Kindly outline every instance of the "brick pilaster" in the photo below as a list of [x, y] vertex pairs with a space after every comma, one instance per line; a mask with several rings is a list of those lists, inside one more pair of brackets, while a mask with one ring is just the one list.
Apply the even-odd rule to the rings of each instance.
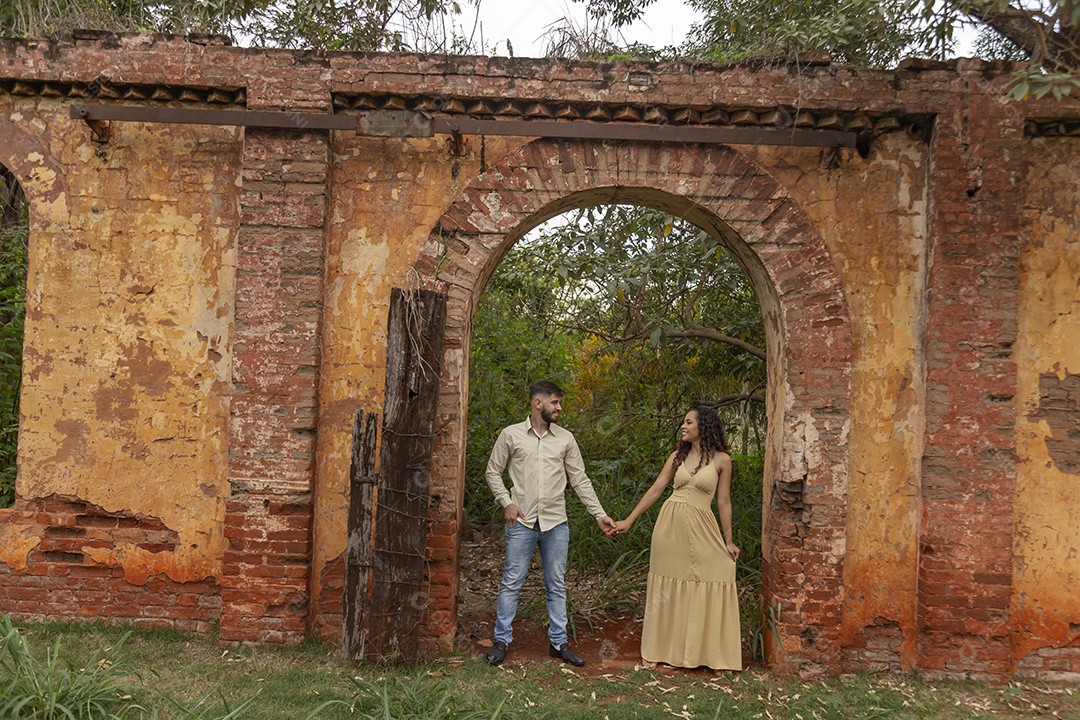
[[974, 82], [969, 97], [962, 98], [938, 118], [932, 148], [932, 198], [926, 342], [926, 439], [922, 467], [922, 518], [918, 586], [918, 665], [928, 676], [1004, 680], [1013, 672], [1008, 630], [1012, 577], [1015, 417], [1016, 370], [1012, 358], [1019, 287], [1020, 145], [1023, 123], [1015, 106], [1002, 106], [999, 86], [982, 95]]
[[326, 134], [286, 130], [248, 129], [245, 137], [241, 212], [236, 275], [236, 317], [230, 435], [229, 476], [231, 487], [225, 530], [229, 543], [223, 560], [221, 637], [228, 640], [295, 641], [306, 633], [310, 592], [311, 499], [314, 465], [319, 360], [328, 141]]

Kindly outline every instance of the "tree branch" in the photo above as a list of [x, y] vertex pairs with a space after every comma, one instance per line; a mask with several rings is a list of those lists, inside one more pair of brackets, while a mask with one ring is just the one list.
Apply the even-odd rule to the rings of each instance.
[[[667, 338], [695, 338], [706, 339], [727, 344], [737, 348], [766, 362], [767, 358], [766, 352], [745, 341], [724, 334], [711, 328], [694, 325], [690, 325], [682, 330], [664, 331]], [[647, 327], [639, 326], [638, 331], [630, 334], [617, 335], [578, 323], [571, 323], [555, 322], [558, 326], [590, 334], [610, 344], [618, 344], [640, 340], [647, 336]]]
[[692, 324], [688, 324], [684, 329], [665, 332], [668, 338], [702, 338], [724, 343], [735, 347], [765, 361], [767, 357], [765, 351], [747, 342], [724, 334], [714, 329]]
[[739, 394], [722, 396], [710, 401], [700, 403], [704, 405], [715, 408], [738, 403], [749, 401], [760, 403], [764, 403], [766, 398], [762, 395], [757, 395], [750, 392], [745, 394]]
[[1034, 62], [1038, 63], [1048, 70], [1063, 72], [1075, 72], [1080, 70], [1080, 54], [1069, 39], [1073, 29], [1064, 23], [1065, 34], [1053, 31], [1053, 20], [1039, 21], [1043, 14], [1033, 10], [1028, 10], [1010, 5], [1005, 10], [998, 10], [992, 2], [972, 3], [967, 12], [970, 16], [987, 25], [1012, 42], [1029, 55]]

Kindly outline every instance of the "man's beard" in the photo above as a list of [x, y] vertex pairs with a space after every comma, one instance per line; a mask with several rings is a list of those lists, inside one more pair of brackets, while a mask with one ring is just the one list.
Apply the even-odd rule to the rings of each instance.
[[549, 424], [558, 422], [555, 416], [553, 416], [551, 412], [545, 408], [541, 408], [541, 416], [543, 421]]

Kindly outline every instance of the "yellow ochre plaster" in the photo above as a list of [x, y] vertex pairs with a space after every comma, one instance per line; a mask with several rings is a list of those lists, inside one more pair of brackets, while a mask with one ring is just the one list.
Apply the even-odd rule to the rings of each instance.
[[1047, 441], [1062, 440], [1079, 429], [1073, 404], [1071, 427], [1053, 427], [1040, 416], [1040, 376], [1049, 375], [1061, 380], [1080, 377], [1080, 243], [1078, 239], [1076, 207], [1080, 207], [1080, 149], [1072, 139], [1032, 139], [1029, 171], [1025, 179], [1025, 223], [1022, 249], [1017, 341], [1013, 350], [1017, 371], [1016, 419], [1017, 466], [1014, 546], [1013, 605], [1014, 642], [1019, 658], [1050, 640], [1059, 647], [1074, 641], [1077, 633], [1070, 625], [1080, 614], [1080, 541], [1080, 504], [1077, 500], [1078, 475], [1063, 468], [1052, 458]]
[[[138, 123], [115, 123], [109, 144], [93, 149], [85, 140], [85, 131], [51, 134], [44, 152], [65, 171], [66, 196], [38, 201], [31, 191], [31, 236], [20, 440], [19, 498], [73, 498], [112, 513], [159, 520], [179, 538], [174, 552], [151, 552], [120, 543], [116, 552], [84, 547], [85, 553], [101, 564], [122, 567], [128, 579], [139, 584], [157, 572], [177, 581], [197, 580], [219, 574], [224, 543], [222, 528], [228, 485], [226, 474], [228, 419], [240, 146], [237, 129], [177, 127], [166, 134]], [[5, 527], [5, 554], [0, 559], [14, 569], [21, 566], [33, 540], [15, 523]], [[45, 101], [23, 112], [57, 128], [65, 125], [66, 106]]]

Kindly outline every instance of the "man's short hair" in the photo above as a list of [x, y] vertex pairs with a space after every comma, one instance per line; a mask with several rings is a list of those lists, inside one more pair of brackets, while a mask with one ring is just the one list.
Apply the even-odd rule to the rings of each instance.
[[530, 394], [530, 399], [540, 396], [546, 397], [549, 396], [554, 396], [561, 398], [565, 396], [563, 389], [553, 382], [545, 380], [541, 380], [533, 383], [529, 388]]

